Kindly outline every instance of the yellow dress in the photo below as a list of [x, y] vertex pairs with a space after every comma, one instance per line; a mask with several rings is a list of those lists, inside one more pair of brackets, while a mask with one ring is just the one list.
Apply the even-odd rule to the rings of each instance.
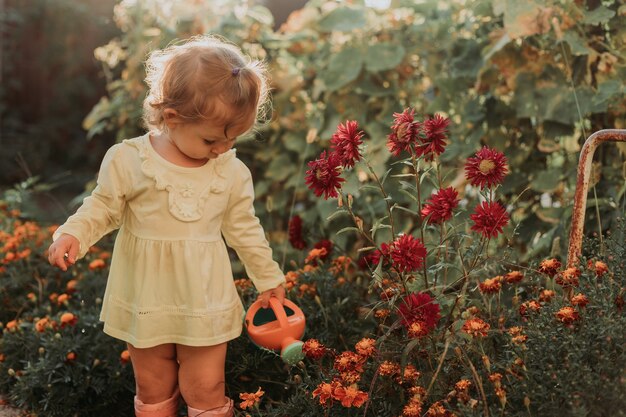
[[215, 345], [238, 337], [242, 330], [243, 308], [234, 284], [229, 258], [222, 234], [229, 246], [235, 249], [259, 293], [284, 283], [284, 276], [273, 256], [253, 207], [254, 194], [250, 171], [231, 150], [199, 167], [181, 167], [166, 160], [155, 151], [147, 135], [127, 140], [110, 148], [103, 159], [96, 188], [77, 211], [55, 232], [54, 239], [66, 232], [81, 241], [80, 257], [105, 234], [119, 228], [114, 247], [100, 319], [104, 322], [105, 333], [141, 348], [167, 343], [201, 346]]

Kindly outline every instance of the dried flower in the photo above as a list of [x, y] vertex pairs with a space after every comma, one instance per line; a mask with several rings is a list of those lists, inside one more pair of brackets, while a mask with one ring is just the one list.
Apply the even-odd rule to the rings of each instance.
[[430, 197], [424, 205], [421, 211], [421, 216], [428, 224], [439, 224], [452, 218], [453, 209], [457, 207], [459, 202], [458, 193], [452, 186], [444, 189], [440, 189]]
[[507, 225], [509, 220], [509, 217], [504, 207], [500, 203], [491, 201], [485, 201], [476, 207], [474, 213], [469, 217], [474, 221], [474, 225], [471, 228], [471, 230], [478, 232], [487, 238], [496, 237], [503, 232], [503, 227]]
[[362, 143], [363, 132], [359, 130], [358, 125], [356, 121], [346, 121], [345, 125], [339, 124], [336, 131], [332, 136], [330, 143], [333, 150], [339, 161], [340, 165], [346, 168], [353, 167], [357, 161], [361, 160], [361, 155], [359, 151], [359, 147]]
[[402, 272], [410, 272], [416, 270], [422, 266], [426, 253], [426, 249], [421, 240], [410, 235], [402, 235], [391, 244], [390, 255], [396, 268]]
[[479, 186], [482, 190], [486, 187], [492, 187], [501, 183], [508, 171], [507, 166], [507, 159], [504, 154], [494, 149], [484, 147], [476, 153], [474, 157], [468, 159], [465, 166], [466, 178], [470, 180], [470, 184], [474, 186]]
[[539, 301], [542, 302], [546, 303], [551, 301], [556, 294], [556, 292], [552, 290], [545, 289], [540, 292], [539, 297]]
[[317, 197], [324, 195], [324, 199], [333, 198], [338, 196], [337, 190], [341, 188], [341, 183], [346, 180], [340, 177], [341, 173], [340, 162], [338, 158], [332, 153], [327, 156], [324, 150], [317, 159], [308, 163], [310, 169], [306, 171], [305, 177], [305, 181], [309, 189], [313, 190]]
[[289, 222], [288, 229], [289, 241], [293, 248], [300, 250], [304, 249], [306, 247], [306, 243], [303, 238], [302, 231], [302, 220], [300, 216], [296, 215], [291, 218]]
[[475, 338], [480, 337], [486, 337], [487, 333], [490, 328], [489, 324], [478, 318], [471, 318], [466, 320], [461, 330]]
[[380, 375], [387, 376], [392, 376], [399, 373], [400, 371], [400, 365], [396, 363], [388, 361], [383, 361], [379, 366], [378, 371]]
[[552, 277], [558, 273], [558, 271], [561, 267], [561, 263], [557, 259], [553, 258], [551, 259], [547, 259], [543, 260], [540, 264], [539, 271], [540, 272], [549, 276]]
[[428, 410], [425, 415], [425, 417], [456, 417], [456, 415], [450, 411], [446, 410], [441, 401], [436, 401], [438, 402], [433, 403]]
[[607, 264], [601, 261], [596, 261], [593, 266], [597, 277], [601, 277], [602, 276], [609, 271]]
[[440, 307], [429, 294], [416, 292], [404, 297], [398, 308], [398, 312], [402, 319], [402, 324], [408, 328], [413, 322], [420, 322], [430, 331], [436, 326], [440, 318]]
[[239, 396], [241, 400], [243, 400], [240, 404], [241, 409], [245, 409], [250, 408], [255, 406], [259, 403], [261, 398], [264, 394], [264, 393], [259, 386], [257, 392], [253, 393], [240, 393]]
[[394, 156], [398, 156], [404, 151], [410, 151], [412, 146], [417, 145], [421, 126], [420, 123], [414, 120], [414, 109], [408, 108], [401, 113], [393, 113], [394, 121], [391, 127], [392, 133], [387, 138], [387, 148]]

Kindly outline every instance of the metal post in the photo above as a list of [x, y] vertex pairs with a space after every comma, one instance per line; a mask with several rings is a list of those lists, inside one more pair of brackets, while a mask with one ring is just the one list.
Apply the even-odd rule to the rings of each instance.
[[622, 129], [607, 129], [595, 132], [586, 140], [582, 148], [578, 166], [577, 179], [569, 240], [569, 245], [567, 263], [567, 267], [572, 267], [577, 266], [578, 260], [581, 254], [583, 231], [586, 205], [588, 189], [592, 166], [593, 156], [595, 151], [600, 143], [608, 141], [622, 142], [626, 142], [626, 130]]

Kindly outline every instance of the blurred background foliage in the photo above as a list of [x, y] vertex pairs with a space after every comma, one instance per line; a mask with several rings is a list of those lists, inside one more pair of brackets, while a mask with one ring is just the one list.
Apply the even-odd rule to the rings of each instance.
[[[5, 47], [2, 88], [3, 152], [17, 148], [33, 174], [59, 173], [59, 166], [75, 171], [87, 166], [93, 172], [104, 149], [114, 141], [142, 134], [140, 107], [145, 94], [143, 63], [148, 50], [167, 45], [171, 40], [209, 32], [220, 34], [241, 46], [248, 55], [268, 61], [273, 79], [273, 115], [254, 138], [239, 142], [239, 156], [252, 168], [256, 182], [257, 210], [275, 246], [286, 247], [288, 220], [295, 211], [303, 218], [313, 241], [327, 236], [326, 226], [341, 227], [341, 219], [323, 222], [336, 206], [336, 201], [316, 201], [304, 186], [303, 175], [306, 163], [326, 148], [339, 121], [356, 119], [371, 139], [366, 152], [379, 176], [387, 170], [389, 153], [384, 149], [392, 114], [412, 105], [423, 116], [440, 113], [452, 119], [448, 160], [460, 164], [483, 144], [505, 151], [512, 172], [501, 190], [507, 203], [516, 203], [512, 218], [517, 234], [511, 244], [528, 258], [551, 251], [560, 256], [565, 248], [579, 152], [584, 139], [597, 129], [626, 127], [626, 18], [624, 1], [578, 0], [535, 0], [521, 4], [513, 0], [391, 1], [388, 7], [372, 7], [377, 2], [310, 0], [280, 25], [267, 7], [280, 8], [277, 4], [235, 0], [201, 1], [134, 0], [90, 2], [66, 1], [32, 1], [27, 8], [9, 2], [2, 19], [6, 31], [15, 26]], [[603, 146], [598, 152], [593, 191], [586, 230], [610, 229], [616, 217], [624, 210], [624, 147]], [[370, 174], [359, 171], [358, 180], [346, 185], [345, 190], [357, 196]], [[38, 61], [47, 76], [18, 77]], [[2, 174], [5, 185], [19, 177], [15, 162]], [[445, 180], [465, 194], [465, 179], [451, 174]], [[380, 218], [384, 208], [372, 198], [368, 219]], [[346, 235], [335, 238], [340, 246], [349, 247]], [[390, 190], [395, 199], [402, 201], [400, 190]], [[38, 31], [46, 45], [35, 42]], [[93, 57], [101, 63], [100, 74], [94, 64]], [[295, 2], [288, 7], [295, 8], [306, 2]], [[85, 117], [85, 112], [101, 96], [97, 103]], [[18, 22], [41, 22], [33, 26]]]

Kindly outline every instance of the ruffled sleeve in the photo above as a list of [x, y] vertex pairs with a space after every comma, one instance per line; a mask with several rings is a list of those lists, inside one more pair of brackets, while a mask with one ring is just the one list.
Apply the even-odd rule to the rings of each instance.
[[70, 216], [67, 221], [56, 230], [53, 236], [54, 241], [62, 234], [68, 234], [77, 238], [80, 243], [78, 258], [82, 257], [87, 253], [88, 249], [106, 234], [120, 227], [127, 196], [127, 182], [130, 176], [125, 174], [121, 157], [123, 144], [118, 144], [110, 148], [104, 156], [97, 178], [97, 185], [89, 197], [85, 198], [81, 206], [74, 215]]
[[233, 159], [234, 175], [233, 184], [226, 212], [222, 226], [222, 232], [227, 244], [236, 251], [244, 266], [248, 275], [259, 292], [275, 288], [285, 282], [284, 275], [277, 264], [272, 258], [272, 252], [259, 220], [255, 215], [253, 204], [254, 198], [253, 184], [250, 171], [239, 159]]

